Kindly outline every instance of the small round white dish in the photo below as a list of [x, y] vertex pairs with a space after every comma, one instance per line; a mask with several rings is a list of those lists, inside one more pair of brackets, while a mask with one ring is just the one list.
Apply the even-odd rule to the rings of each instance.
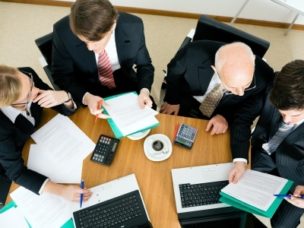
[[147, 158], [152, 161], [162, 161], [168, 159], [172, 153], [172, 145], [170, 140], [166, 135], [160, 134], [153, 134], [146, 138], [144, 142], [144, 152]]
[[131, 139], [132, 140], [138, 140], [143, 138], [147, 136], [151, 130], [149, 129], [146, 130], [132, 134], [127, 136], [127, 138]]

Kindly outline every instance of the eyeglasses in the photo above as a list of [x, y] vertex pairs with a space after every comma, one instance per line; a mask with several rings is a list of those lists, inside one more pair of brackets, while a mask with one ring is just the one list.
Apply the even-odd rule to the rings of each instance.
[[27, 73], [27, 72], [25, 73], [29, 75], [29, 79], [31, 84], [30, 89], [27, 95], [26, 101], [24, 102], [20, 102], [11, 104], [11, 106], [16, 107], [23, 107], [29, 104], [30, 102], [30, 100], [33, 88], [34, 88], [34, 84], [33, 77], [31, 73]]

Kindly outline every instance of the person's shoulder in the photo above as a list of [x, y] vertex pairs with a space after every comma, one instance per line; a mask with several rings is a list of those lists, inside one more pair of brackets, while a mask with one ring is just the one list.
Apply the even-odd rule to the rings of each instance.
[[69, 27], [69, 17], [68, 15], [64, 17], [57, 21], [54, 25], [54, 31], [65, 30], [66, 30], [67, 27]]
[[37, 75], [33, 68], [29, 67], [18, 67], [18, 70], [24, 73], [30, 73], [36, 75]]
[[142, 19], [139, 17], [128, 13], [120, 12], [119, 11], [119, 16], [118, 21], [121, 23], [142, 23]]
[[263, 74], [267, 74], [268, 76], [269, 77], [270, 77], [270, 73], [274, 78], [274, 71], [273, 69], [265, 60], [258, 56], [255, 56], [255, 68], [256, 72], [259, 72]]

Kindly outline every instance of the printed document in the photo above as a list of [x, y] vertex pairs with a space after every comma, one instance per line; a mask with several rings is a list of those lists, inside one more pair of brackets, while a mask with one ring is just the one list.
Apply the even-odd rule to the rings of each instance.
[[117, 127], [122, 133], [124, 136], [149, 128], [153, 127], [159, 123], [155, 116], [155, 115], [159, 113], [151, 108], [146, 107], [142, 109], [138, 103], [138, 96], [135, 92], [133, 92], [122, 94], [110, 97], [105, 99], [107, 104], [104, 107]]
[[226, 193], [226, 194], [243, 202], [265, 211], [270, 207], [276, 198], [274, 194], [280, 193], [283, 188], [287, 184], [288, 180], [283, 178], [259, 172], [252, 170], [247, 170], [240, 180], [235, 184], [231, 183], [222, 189], [221, 192]]

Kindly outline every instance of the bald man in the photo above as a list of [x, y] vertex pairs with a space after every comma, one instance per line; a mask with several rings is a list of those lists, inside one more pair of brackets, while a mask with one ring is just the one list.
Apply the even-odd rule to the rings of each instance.
[[[259, 115], [263, 105], [266, 90], [273, 81], [274, 73], [272, 68], [260, 58], [254, 55], [251, 50], [246, 44], [238, 42], [227, 44], [219, 42], [206, 40], [193, 42], [178, 52], [168, 65], [168, 74], [166, 78], [167, 88], [163, 104], [161, 108], [161, 113], [200, 118], [209, 120], [207, 126], [206, 131], [213, 135], [225, 133], [230, 127], [231, 151], [235, 165], [230, 174], [230, 181], [234, 182], [238, 180], [242, 172], [246, 167], [248, 159], [249, 141], [251, 132], [250, 128], [254, 119]], [[221, 88], [220, 97], [213, 102], [211, 110], [207, 107], [207, 102], [213, 91], [217, 86]]]

